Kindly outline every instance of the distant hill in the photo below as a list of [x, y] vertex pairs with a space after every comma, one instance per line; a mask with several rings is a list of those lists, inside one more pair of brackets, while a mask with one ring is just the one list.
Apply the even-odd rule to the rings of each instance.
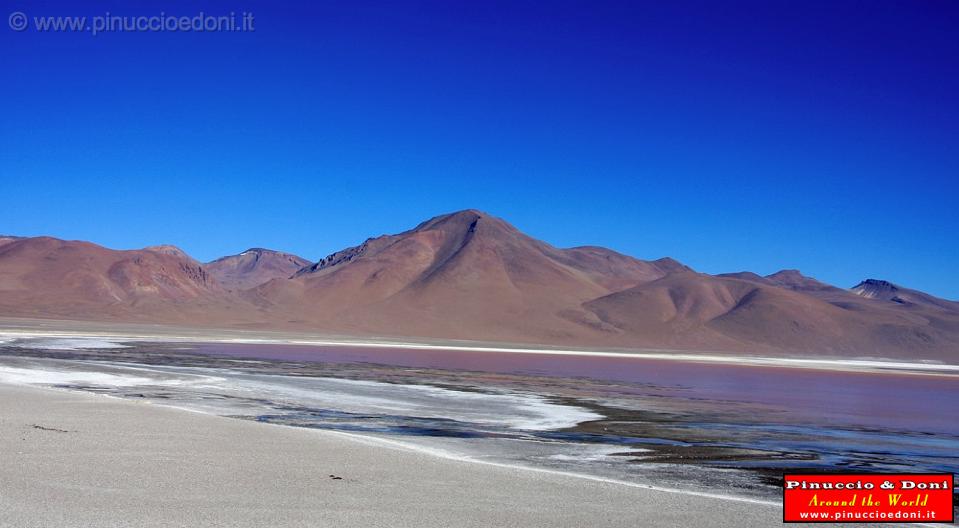
[[292, 254], [261, 248], [251, 248], [239, 254], [222, 257], [206, 264], [207, 271], [211, 274], [225, 287], [232, 290], [242, 290], [254, 287], [276, 278], [289, 278], [302, 268], [310, 266], [311, 262], [303, 258]]
[[0, 314], [9, 315], [99, 320], [145, 321], [188, 323], [198, 320], [194, 316], [208, 310], [215, 312], [228, 309], [234, 302], [224, 296], [225, 290], [201, 265], [181, 252], [150, 249], [122, 251], [108, 249], [88, 242], [63, 240], [47, 237], [14, 239], [0, 245]]

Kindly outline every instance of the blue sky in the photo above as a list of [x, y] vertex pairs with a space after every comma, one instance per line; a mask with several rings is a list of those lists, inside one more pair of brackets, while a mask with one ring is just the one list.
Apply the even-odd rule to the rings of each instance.
[[257, 246], [293, 251], [313, 260], [372, 236], [406, 229], [435, 214], [466, 208], [481, 208], [556, 246], [603, 245], [644, 259], [670, 255], [701, 271], [716, 273], [748, 269], [764, 274], [790, 267], [844, 287], [873, 276], [959, 300], [959, 182], [959, 4], [952, 2], [385, 2], [144, 2], [85, 2], [4, 1], [4, 15], [17, 11], [33, 16], [176, 15], [254, 13], [255, 32], [51, 33], [1, 27], [0, 233], [84, 239], [120, 249], [173, 242], [203, 261]]

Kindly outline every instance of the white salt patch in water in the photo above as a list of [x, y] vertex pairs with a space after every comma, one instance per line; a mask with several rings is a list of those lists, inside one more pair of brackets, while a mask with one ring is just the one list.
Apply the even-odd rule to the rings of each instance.
[[631, 446], [584, 444], [567, 443], [563, 446], [564, 452], [545, 456], [546, 459], [559, 462], [576, 462], [616, 460], [623, 458], [615, 455], [627, 452], [632, 453], [649, 452], [652, 450]]
[[61, 385], [65, 384], [110, 386], [117, 387], [126, 387], [147, 384], [155, 381], [150, 378], [110, 374], [101, 372], [85, 371], [70, 371], [48, 370], [18, 368], [14, 367], [0, 366], [0, 381], [19, 384], [44, 385]]
[[530, 430], [547, 430], [571, 427], [585, 421], [601, 419], [600, 415], [583, 408], [552, 403], [540, 396], [511, 393], [484, 393], [460, 391], [425, 385], [396, 384], [361, 380], [254, 375], [241, 375], [236, 377], [230, 376], [230, 385], [264, 395], [276, 401], [285, 401], [316, 408], [324, 408], [356, 413], [394, 414], [427, 418], [442, 418], [474, 423]]
[[39, 349], [58, 350], [103, 349], [110, 349], [129, 348], [128, 346], [114, 340], [106, 340], [95, 338], [27, 338], [23, 339], [12, 339], [0, 341], [0, 343], [9, 344], [13, 344], [19, 347]]
[[188, 374], [174, 376], [165, 374], [160, 377], [156, 376], [157, 372], [147, 369], [120, 367], [108, 367], [102, 371], [65, 368], [28, 368], [0, 365], [0, 382], [34, 385], [73, 385], [113, 387], [162, 386], [168, 387], [181, 386], [191, 386], [199, 388], [215, 387], [223, 379], [209, 376], [200, 376]]
[[[182, 387], [187, 391], [178, 405], [189, 407], [194, 406], [213, 413], [227, 415], [250, 411], [247, 398], [264, 399], [294, 407], [331, 410], [359, 414], [405, 416], [432, 419], [445, 419], [490, 426], [527, 430], [548, 430], [572, 427], [582, 422], [599, 419], [603, 417], [585, 408], [553, 403], [540, 396], [507, 392], [489, 393], [468, 392], [425, 385], [399, 384], [359, 380], [251, 374], [231, 370], [188, 367], [135, 367], [127, 365], [83, 363], [68, 361], [33, 360], [27, 364], [0, 366], [0, 381], [42, 385], [88, 385], [106, 387], [126, 387], [147, 386]], [[206, 394], [222, 396], [222, 399], [194, 398], [197, 390]], [[263, 413], [276, 412], [271, 409], [263, 409]]]

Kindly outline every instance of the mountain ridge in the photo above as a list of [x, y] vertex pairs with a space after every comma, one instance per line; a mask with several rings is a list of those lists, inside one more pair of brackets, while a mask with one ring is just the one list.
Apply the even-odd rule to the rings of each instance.
[[174, 246], [153, 246], [139, 250], [111, 250], [91, 243], [53, 239], [0, 237], [0, 315], [164, 323], [270, 329], [291, 329], [361, 335], [456, 339], [592, 347], [642, 348], [853, 357], [874, 356], [959, 361], [959, 304], [883, 281], [869, 279], [850, 289], [838, 288], [789, 269], [763, 276], [750, 272], [710, 275], [698, 272], [673, 259], [642, 260], [597, 246], [558, 248], [523, 233], [504, 220], [473, 208], [430, 218], [403, 232], [373, 237], [313, 262], [293, 254], [256, 247], [202, 264]]

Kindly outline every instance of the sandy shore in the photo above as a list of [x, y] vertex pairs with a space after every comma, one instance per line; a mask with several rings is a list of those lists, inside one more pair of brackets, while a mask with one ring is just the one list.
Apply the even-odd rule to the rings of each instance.
[[0, 384], [0, 527], [181, 526], [515, 526], [519, 527], [594, 526], [771, 526], [781, 524], [780, 506], [671, 493], [548, 473], [450, 460], [336, 433], [260, 424], [90, 394]]

